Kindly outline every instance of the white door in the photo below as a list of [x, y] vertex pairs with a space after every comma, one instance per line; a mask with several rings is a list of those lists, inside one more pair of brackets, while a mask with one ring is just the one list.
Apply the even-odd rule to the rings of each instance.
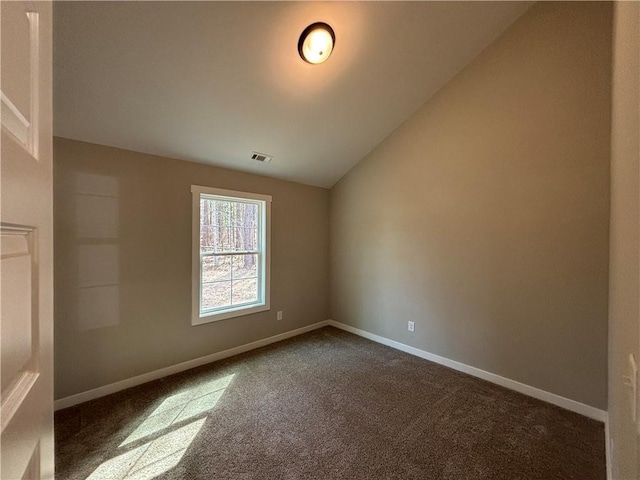
[[1, 426], [0, 451], [0, 476], [1, 480], [54, 478], [53, 444], [53, 367], [52, 343], [53, 335], [52, 168], [51, 43], [52, 4], [48, 2], [2, 1], [0, 5], [0, 88], [1, 92], [0, 237], [0, 419]]

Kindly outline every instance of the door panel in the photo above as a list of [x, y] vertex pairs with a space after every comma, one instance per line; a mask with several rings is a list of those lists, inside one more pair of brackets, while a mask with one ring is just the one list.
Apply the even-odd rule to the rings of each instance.
[[1, 391], [5, 399], [10, 390], [9, 386], [18, 382], [21, 375], [28, 370], [27, 366], [34, 353], [32, 347], [33, 331], [31, 302], [32, 302], [32, 257], [29, 246], [28, 237], [30, 230], [26, 230], [24, 234], [8, 234], [0, 225], [0, 257], [1, 261], [0, 278], [0, 289], [2, 298], [12, 300], [3, 302], [0, 306], [0, 327], [2, 332], [0, 350], [0, 367]]
[[0, 369], [2, 404], [0, 415], [2, 430], [7, 425], [31, 389], [39, 375], [38, 356], [39, 346], [37, 313], [33, 308], [38, 306], [35, 291], [37, 287], [37, 265], [35, 265], [33, 251], [34, 240], [32, 228], [0, 224], [0, 289], [1, 297], [4, 301], [0, 302]]
[[0, 167], [0, 437], [0, 478], [12, 480], [50, 478], [54, 477], [53, 444], [53, 403], [52, 342], [53, 308], [52, 205], [51, 25], [52, 4], [48, 2], [2, 1], [0, 5], [1, 38], [0, 49], [1, 162]]

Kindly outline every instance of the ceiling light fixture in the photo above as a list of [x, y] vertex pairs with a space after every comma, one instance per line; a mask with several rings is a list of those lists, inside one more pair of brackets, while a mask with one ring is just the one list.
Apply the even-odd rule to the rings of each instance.
[[335, 44], [335, 35], [333, 29], [327, 23], [318, 22], [310, 25], [304, 29], [299, 39], [298, 46], [298, 50], [301, 57], [304, 61], [313, 64], [320, 64], [327, 60], [331, 54]]

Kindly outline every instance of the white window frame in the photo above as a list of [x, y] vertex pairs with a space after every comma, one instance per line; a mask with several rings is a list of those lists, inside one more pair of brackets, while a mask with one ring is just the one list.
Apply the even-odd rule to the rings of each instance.
[[[196, 185], [191, 185], [192, 199], [192, 325], [194, 326], [270, 310], [270, 270], [271, 196]], [[260, 227], [258, 232], [260, 249], [261, 254], [258, 255], [262, 274], [258, 276], [259, 289], [259, 298], [257, 302], [202, 312], [201, 305], [201, 273], [202, 257], [200, 249], [200, 201], [203, 196], [210, 196], [220, 200], [257, 202], [259, 206]]]

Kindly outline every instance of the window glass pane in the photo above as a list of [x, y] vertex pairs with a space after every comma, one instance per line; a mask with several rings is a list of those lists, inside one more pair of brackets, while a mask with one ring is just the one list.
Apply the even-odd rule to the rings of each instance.
[[217, 282], [202, 285], [202, 309], [204, 310], [232, 305], [231, 304], [231, 282], [226, 282]]
[[216, 252], [214, 253], [228, 252], [233, 250], [234, 241], [233, 240], [233, 229], [227, 227], [213, 226], [202, 226], [200, 233], [200, 248], [202, 252], [207, 253]]
[[214, 226], [231, 227], [231, 214], [232, 206], [230, 202], [203, 198], [201, 198], [200, 205], [200, 222], [201, 226], [209, 225]]
[[250, 279], [234, 280], [232, 283], [232, 303], [235, 305], [244, 303], [257, 301], [258, 297], [257, 278]]
[[252, 278], [257, 277], [257, 273], [258, 255], [254, 254], [247, 254], [245, 255], [233, 255], [232, 257], [233, 279]]
[[219, 257], [215, 256], [202, 257], [202, 284], [225, 280], [231, 280], [231, 256], [223, 256]]
[[238, 251], [256, 251], [258, 248], [257, 233], [257, 229], [253, 228], [249, 228], [235, 227], [233, 230], [233, 250]]
[[249, 203], [212, 200], [208, 199], [201, 199], [200, 244], [200, 251], [208, 253], [213, 252], [217, 253], [235, 251], [254, 251], [258, 249], [258, 232], [259, 214], [258, 205]]
[[258, 204], [239, 202], [234, 202], [233, 211], [231, 218], [233, 226], [239, 227], [256, 228], [258, 221]]
[[214, 246], [214, 252], [228, 252], [234, 250], [234, 246], [233, 229], [228, 227], [214, 227], [217, 231], [216, 240]]

